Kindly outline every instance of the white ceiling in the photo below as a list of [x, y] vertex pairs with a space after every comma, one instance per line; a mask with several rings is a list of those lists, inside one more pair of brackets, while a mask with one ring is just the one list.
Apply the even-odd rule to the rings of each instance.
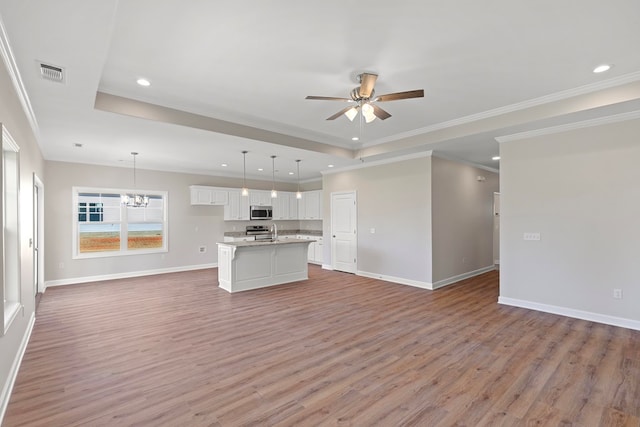
[[[132, 150], [140, 153], [136, 163], [141, 168], [231, 176], [242, 176], [242, 150], [247, 150], [248, 177], [271, 180], [271, 155], [276, 155], [276, 180], [295, 181], [295, 159], [301, 159], [301, 179], [315, 179], [330, 164], [340, 167], [418, 151], [434, 150], [445, 156], [497, 169], [499, 164], [490, 158], [498, 153], [496, 136], [640, 109], [640, 56], [636, 47], [640, 36], [640, 4], [637, 0], [497, 1], [367, 1], [331, 0], [313, 3], [289, 0], [260, 1], [148, 0], [1, 0], [0, 14], [9, 44], [35, 114], [39, 142], [46, 159], [130, 167]], [[342, 117], [330, 122], [325, 119], [345, 106], [340, 102], [304, 100], [306, 95], [347, 97], [362, 71], [379, 73], [375, 91], [379, 94], [424, 88], [425, 98], [389, 102], [382, 105], [393, 117], [361, 126]], [[40, 79], [38, 64], [42, 61], [65, 69], [65, 84]], [[600, 63], [614, 64], [610, 72], [593, 74], [591, 70]], [[138, 77], [145, 77], [153, 84], [146, 89], [135, 84]]]

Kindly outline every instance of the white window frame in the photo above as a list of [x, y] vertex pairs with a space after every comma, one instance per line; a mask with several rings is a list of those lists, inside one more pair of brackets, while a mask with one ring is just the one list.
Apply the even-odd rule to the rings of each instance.
[[[5, 128], [0, 124], [2, 128], [0, 144], [2, 151], [0, 157], [0, 215], [3, 227], [0, 231], [0, 268], [2, 284], [1, 289], [3, 303], [1, 307], [3, 322], [3, 326], [0, 330], [0, 335], [5, 335], [22, 307], [22, 302], [20, 244], [20, 164], [19, 147]], [[12, 167], [8, 169], [11, 173], [11, 178], [5, 181], [6, 173], [5, 153], [12, 153]], [[12, 203], [6, 203], [7, 189], [12, 196]], [[9, 226], [14, 233], [6, 233], [7, 225], [5, 221], [10, 221]], [[8, 214], [7, 209], [11, 209], [13, 211]], [[7, 185], [12, 186], [8, 190]]]
[[[90, 187], [72, 187], [72, 205], [71, 209], [72, 215], [72, 259], [98, 258], [120, 256], [132, 256], [157, 253], [164, 253], [168, 252], [168, 238], [169, 234], [168, 219], [168, 191], [140, 190]], [[84, 253], [79, 253], [79, 228], [78, 213], [79, 193], [121, 194], [131, 194], [133, 193], [144, 194], [148, 196], [161, 196], [163, 203], [162, 221], [163, 237], [163, 244], [161, 248], [145, 249], [127, 249], [127, 225], [129, 224], [127, 216], [127, 209], [132, 209], [121, 205], [120, 208], [120, 227], [121, 249], [117, 251], [92, 252]], [[143, 208], [133, 208], [136, 209], [145, 209]]]

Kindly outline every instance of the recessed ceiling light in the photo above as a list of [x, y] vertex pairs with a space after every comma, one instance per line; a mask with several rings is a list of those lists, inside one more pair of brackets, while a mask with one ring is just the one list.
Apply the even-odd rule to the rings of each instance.
[[140, 78], [136, 81], [138, 85], [142, 86], [147, 87], [151, 85], [150, 81], [144, 78]]
[[328, 166], [329, 168], [333, 168], [335, 166], [333, 164], [329, 164]]
[[221, 165], [222, 167], [226, 167], [229, 165], [225, 163], [222, 163]]
[[593, 69], [593, 73], [600, 73], [608, 71], [611, 67], [611, 65], [607, 64], [603, 64], [598, 66]]
[[258, 171], [263, 171], [263, 168], [258, 168]]
[[292, 171], [288, 172], [289, 175], [294, 175], [294, 172], [290, 172]]
[[500, 160], [500, 156], [494, 156], [493, 155], [492, 160]]
[[359, 137], [355, 136], [351, 138], [353, 142], [354, 141], [358, 141], [359, 139]]

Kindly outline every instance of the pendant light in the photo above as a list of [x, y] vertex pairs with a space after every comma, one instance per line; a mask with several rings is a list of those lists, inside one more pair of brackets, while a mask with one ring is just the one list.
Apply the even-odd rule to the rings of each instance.
[[241, 195], [246, 197], [250, 194], [246, 185], [246, 154], [249, 152], [245, 150], [243, 152], [242, 150], [243, 158], [243, 187], [241, 191]]
[[271, 156], [272, 160], [272, 183], [271, 198], [277, 198], [277, 192], [275, 188], [275, 160], [276, 156], [274, 155]]
[[297, 167], [297, 187], [296, 198], [298, 199], [302, 199], [302, 194], [300, 191], [300, 161], [302, 161], [298, 159], [297, 161], [296, 159]]
[[[121, 204], [126, 206], [135, 208], [140, 207], [147, 207], [149, 203], [149, 197], [145, 195], [138, 194], [134, 192], [134, 194], [121, 194]], [[134, 152], [130, 152], [133, 157], [133, 186], [135, 192], [136, 186], [136, 156], [140, 153]]]

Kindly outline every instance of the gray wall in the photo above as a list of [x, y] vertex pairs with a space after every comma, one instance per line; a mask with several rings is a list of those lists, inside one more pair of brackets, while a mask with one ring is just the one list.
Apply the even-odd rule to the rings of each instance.
[[[640, 119], [502, 143], [500, 147], [501, 163], [501, 241], [500, 299], [509, 298], [517, 301], [640, 321], [640, 264], [637, 259], [640, 252], [640, 143]], [[523, 241], [524, 232], [541, 232], [541, 241]], [[623, 289], [623, 299], [613, 299], [613, 288]]]
[[[12, 373], [12, 368], [20, 349], [20, 344], [28, 331], [30, 320], [34, 314], [35, 306], [35, 292], [33, 284], [33, 253], [28, 243], [33, 236], [33, 176], [34, 172], [41, 180], [44, 176], [44, 161], [33, 133], [15, 91], [3, 61], [0, 61], [0, 121], [7, 129], [20, 148], [20, 194], [19, 198], [20, 220], [20, 227], [21, 291], [21, 300], [24, 308], [13, 322], [5, 335], [0, 337], [0, 390], [6, 390]], [[0, 408], [6, 402], [0, 401]], [[1, 399], [9, 396], [0, 396]]]
[[[431, 283], [431, 158], [427, 156], [408, 160], [328, 174], [323, 176], [324, 244], [324, 264], [331, 264], [330, 216], [331, 192], [356, 190], [357, 194], [357, 206], [358, 238], [357, 263], [359, 271], [375, 275], [380, 275]], [[375, 228], [375, 234], [370, 233], [370, 228]]]
[[[133, 185], [131, 169], [49, 161], [46, 164], [45, 221], [45, 249], [46, 257], [45, 274], [47, 282], [56, 281], [63, 283], [82, 280], [89, 277], [122, 274], [153, 270], [176, 269], [210, 265], [217, 262], [217, 242], [223, 240], [224, 231], [234, 226], [223, 222], [223, 206], [190, 206], [189, 186], [195, 184], [239, 188], [243, 185], [241, 179], [164, 172], [138, 169], [136, 186], [141, 190], [155, 190], [168, 191], [169, 252], [165, 253], [109, 257], [89, 259], [72, 259], [72, 186], [116, 188], [129, 188]], [[271, 182], [247, 180], [249, 188], [271, 189]], [[293, 191], [296, 187], [278, 182], [278, 188], [284, 191]], [[207, 252], [203, 254], [198, 251], [198, 246], [207, 246]]]
[[[477, 270], [493, 266], [493, 194], [499, 190], [499, 178], [498, 174], [471, 166], [433, 156], [432, 161], [432, 205], [433, 249], [433, 283]], [[478, 181], [478, 176], [484, 177], [486, 181]]]

